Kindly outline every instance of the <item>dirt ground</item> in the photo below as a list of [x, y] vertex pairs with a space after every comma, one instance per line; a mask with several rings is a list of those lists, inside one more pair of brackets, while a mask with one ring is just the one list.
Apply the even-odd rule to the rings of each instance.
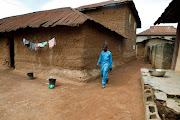
[[93, 82], [84, 84], [83, 86], [79, 86], [70, 84], [63, 84], [57, 81], [55, 89], [48, 89], [48, 81], [40, 79], [28, 80], [26, 76], [17, 75], [11, 70], [0, 70], [0, 120], [59, 120], [144, 120], [144, 109], [143, 105], [141, 88], [140, 79], [140, 68], [149, 68], [150, 66], [141, 59], [138, 59], [122, 67], [109, 72], [109, 76], [110, 80], [105, 89], [101, 89], [101, 79], [94, 80]]

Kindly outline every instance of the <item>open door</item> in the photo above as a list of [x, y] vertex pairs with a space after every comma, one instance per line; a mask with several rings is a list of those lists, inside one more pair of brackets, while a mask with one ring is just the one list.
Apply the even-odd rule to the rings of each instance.
[[11, 63], [10, 61], [10, 66], [11, 68], [15, 68], [15, 64], [14, 55], [14, 38], [12, 36], [10, 39], [9, 37], [10, 45], [10, 59]]

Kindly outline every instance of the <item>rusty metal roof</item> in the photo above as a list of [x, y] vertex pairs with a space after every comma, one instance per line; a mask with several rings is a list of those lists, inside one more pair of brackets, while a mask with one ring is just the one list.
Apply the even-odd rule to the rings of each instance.
[[96, 24], [103, 26], [104, 28], [116, 33], [117, 34], [122, 37], [124, 38], [128, 38], [111, 29], [104, 26], [96, 21], [92, 19], [88, 16], [76, 10], [69, 7], [66, 8], [62, 8], [50, 10], [35, 12], [27, 14], [16, 16], [0, 19], [0, 33], [15, 31], [22, 28], [23, 29], [28, 27], [32, 28], [47, 27], [52, 27], [60, 25], [71, 26], [78, 26], [81, 24], [82, 24], [88, 20], [93, 22]]
[[136, 35], [140, 36], [144, 36], [157, 35], [176, 35], [176, 28], [175, 28], [172, 26], [151, 26], [150, 28]]
[[107, 1], [99, 3], [87, 5], [76, 8], [76, 10], [83, 12], [84, 11], [92, 10], [103, 7], [107, 7], [114, 6], [118, 5], [127, 4], [129, 5], [132, 11], [132, 12], [134, 15], [137, 22], [137, 28], [141, 28], [141, 21], [139, 17], [138, 12], [133, 1], [134, 0], [111, 0]]
[[86, 5], [76, 8], [77, 10], [82, 11], [88, 10], [95, 9], [98, 7], [104, 7], [109, 6], [113, 6], [120, 3], [132, 1], [133, 0], [119, 0], [113, 1], [115, 0], [110, 0], [108, 1], [102, 2], [88, 5]]
[[0, 32], [7, 32], [14, 31], [21, 28], [32, 27], [30, 28], [47, 27], [53, 27], [59, 25], [74, 26], [78, 26], [78, 25], [83, 23], [90, 18], [86, 15], [74, 9], [67, 7], [69, 8], [62, 8], [50, 10], [36, 12], [22, 15], [0, 19]]
[[172, 0], [172, 1], [162, 14], [154, 24], [154, 25], [162, 23], [177, 23], [178, 21], [179, 16], [180, 18], [180, 0]]

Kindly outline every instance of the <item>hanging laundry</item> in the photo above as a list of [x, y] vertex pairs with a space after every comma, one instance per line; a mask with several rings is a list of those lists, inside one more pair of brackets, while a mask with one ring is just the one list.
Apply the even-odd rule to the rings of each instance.
[[44, 42], [42, 43], [38, 43], [38, 46], [41, 47], [45, 47], [46, 46], [48, 42]]
[[49, 42], [49, 48], [51, 48], [55, 46], [56, 44], [55, 38], [51, 38], [53, 39], [49, 40], [48, 44]]
[[34, 43], [30, 42], [30, 48], [32, 52], [35, 48], [34, 47]]
[[34, 43], [34, 48], [36, 52], [38, 49], [38, 43]]
[[29, 41], [24, 38], [23, 37], [23, 42], [25, 46], [29, 47]]
[[37, 43], [38, 47], [42, 46], [41, 45], [41, 43]]

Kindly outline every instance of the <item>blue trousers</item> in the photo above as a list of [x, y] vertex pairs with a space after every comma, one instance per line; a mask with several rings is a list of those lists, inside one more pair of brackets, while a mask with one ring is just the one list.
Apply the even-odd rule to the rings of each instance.
[[107, 85], [106, 84], [106, 81], [110, 79], [106, 76], [108, 76], [109, 66], [104, 66], [102, 70], [101, 71], [101, 75], [103, 76], [102, 81], [103, 86]]

